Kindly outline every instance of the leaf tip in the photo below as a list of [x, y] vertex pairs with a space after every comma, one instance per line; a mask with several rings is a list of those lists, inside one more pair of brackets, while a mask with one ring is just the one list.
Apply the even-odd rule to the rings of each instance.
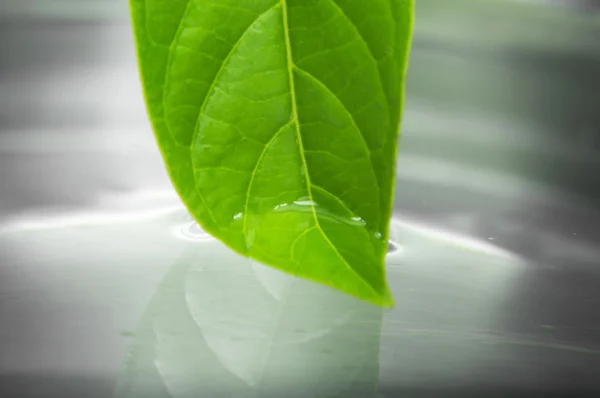
[[384, 293], [382, 297], [381, 306], [384, 308], [389, 309], [393, 309], [395, 306], [395, 302], [392, 294], [389, 288], [387, 286]]

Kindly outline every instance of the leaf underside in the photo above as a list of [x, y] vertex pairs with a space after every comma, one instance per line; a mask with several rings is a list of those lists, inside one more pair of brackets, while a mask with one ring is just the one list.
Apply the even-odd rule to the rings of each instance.
[[147, 107], [170, 178], [188, 210], [203, 228], [237, 252], [291, 274], [319, 282], [377, 305], [388, 306], [394, 304], [385, 279], [384, 261], [392, 205], [396, 151], [406, 66], [412, 26], [413, 0], [130, 0], [138, 57]]

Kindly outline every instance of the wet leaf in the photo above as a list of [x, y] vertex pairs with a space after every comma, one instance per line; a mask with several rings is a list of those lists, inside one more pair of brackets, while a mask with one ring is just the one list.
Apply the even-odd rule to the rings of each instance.
[[238, 253], [297, 276], [316, 281], [378, 305], [390, 306], [394, 303], [386, 282], [384, 264], [392, 205], [396, 149], [412, 20], [413, 0], [130, 0], [140, 69], [148, 111], [170, 178], [187, 208], [203, 228]]

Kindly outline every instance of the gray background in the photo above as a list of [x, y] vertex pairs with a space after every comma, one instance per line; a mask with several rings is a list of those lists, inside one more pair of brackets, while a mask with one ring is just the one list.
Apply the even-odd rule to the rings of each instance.
[[[381, 329], [365, 330], [365, 338], [380, 338], [379, 371], [380, 393], [387, 397], [472, 396], [488, 393], [509, 396], [600, 394], [600, 19], [597, 2], [475, 1], [417, 0], [417, 13], [398, 166], [394, 224], [395, 242], [401, 250], [390, 257], [388, 273], [398, 307], [384, 314]], [[0, 396], [110, 397], [127, 349], [135, 339], [132, 334], [166, 272], [185, 249], [207, 239], [194, 230], [168, 183], [143, 107], [125, 0], [0, 1]], [[217, 262], [237, 262], [219, 245], [206, 247]], [[289, 389], [300, 388], [290, 380]]]

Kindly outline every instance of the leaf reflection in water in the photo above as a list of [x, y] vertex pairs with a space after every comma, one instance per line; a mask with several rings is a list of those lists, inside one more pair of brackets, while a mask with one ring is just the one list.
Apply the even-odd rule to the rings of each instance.
[[246, 259], [228, 250], [217, 240], [192, 243], [166, 275], [142, 317], [126, 358], [115, 391], [115, 398], [210, 397], [266, 398], [271, 397], [374, 397], [379, 377], [379, 355], [382, 309], [318, 284], [296, 278]]

